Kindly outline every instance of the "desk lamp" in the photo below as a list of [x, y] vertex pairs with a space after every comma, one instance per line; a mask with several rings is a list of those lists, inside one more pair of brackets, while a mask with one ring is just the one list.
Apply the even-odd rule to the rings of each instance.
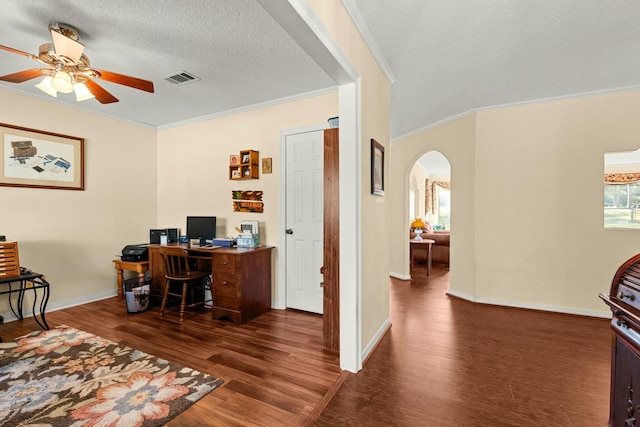
[[418, 241], [422, 241], [422, 237], [421, 236], [422, 230], [425, 226], [425, 224], [422, 220], [421, 218], [417, 218], [412, 222], [411, 226], [414, 230], [415, 235], [414, 240]]

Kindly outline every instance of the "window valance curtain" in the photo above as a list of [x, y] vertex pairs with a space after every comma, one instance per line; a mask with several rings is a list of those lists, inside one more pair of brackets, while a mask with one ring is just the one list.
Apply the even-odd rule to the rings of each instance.
[[604, 180], [605, 184], [629, 184], [633, 183], [640, 182], [640, 173], [616, 173], [612, 174], [604, 174]]
[[451, 187], [450, 182], [444, 181], [433, 181], [430, 183], [429, 179], [426, 179], [425, 186], [425, 212], [431, 212], [432, 214], [436, 214], [438, 207], [437, 187], [441, 187], [441, 188], [449, 191]]

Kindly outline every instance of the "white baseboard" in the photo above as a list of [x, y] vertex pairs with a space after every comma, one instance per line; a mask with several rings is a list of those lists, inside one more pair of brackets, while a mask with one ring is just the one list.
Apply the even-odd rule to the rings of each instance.
[[405, 275], [393, 272], [389, 272], [391, 273], [389, 275], [394, 278], [402, 280], [411, 280], [411, 276], [409, 275]]
[[372, 339], [368, 344], [363, 351], [361, 360], [365, 361], [371, 351], [373, 351], [378, 343], [391, 326], [391, 321], [389, 317], [383, 323]]
[[552, 312], [603, 318], [611, 318], [611, 311], [602, 311], [578, 309], [569, 307], [552, 306], [537, 304], [525, 304], [497, 299], [485, 298], [476, 298], [467, 294], [453, 290], [449, 290], [446, 294], [476, 303], [483, 304], [503, 306], [517, 308], [528, 309]]
[[[47, 304], [45, 315], [48, 313], [59, 310], [84, 304], [101, 300], [113, 297], [117, 295], [117, 290], [106, 291], [65, 300], [51, 302]], [[15, 321], [19, 319], [10, 311], [6, 313], [2, 313], [5, 322]], [[34, 317], [31, 308], [25, 304], [23, 307], [23, 314], [25, 318]], [[36, 312], [38, 315], [38, 311], [36, 308]], [[122, 304], [125, 304], [124, 299]]]

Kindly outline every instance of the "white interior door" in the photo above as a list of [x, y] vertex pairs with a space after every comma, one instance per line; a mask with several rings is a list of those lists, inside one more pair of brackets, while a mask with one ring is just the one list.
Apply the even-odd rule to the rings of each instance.
[[323, 290], [321, 286], [322, 278], [320, 271], [323, 261], [323, 173], [324, 163], [323, 154], [324, 134], [322, 130], [289, 135], [285, 138], [286, 180], [286, 303], [287, 307], [321, 314], [323, 310]]

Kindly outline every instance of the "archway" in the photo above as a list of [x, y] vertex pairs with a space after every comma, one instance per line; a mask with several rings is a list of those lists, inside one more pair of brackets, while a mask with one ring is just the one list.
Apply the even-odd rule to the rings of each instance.
[[[431, 256], [433, 263], [443, 264], [447, 269], [450, 264], [451, 201], [451, 168], [448, 159], [438, 151], [430, 151], [425, 153], [416, 160], [409, 175], [409, 205], [408, 209], [410, 222], [419, 217], [425, 222], [426, 226], [421, 236], [435, 241], [431, 249]], [[411, 263], [413, 268], [414, 254], [410, 252]], [[424, 260], [426, 264], [426, 255]]]

